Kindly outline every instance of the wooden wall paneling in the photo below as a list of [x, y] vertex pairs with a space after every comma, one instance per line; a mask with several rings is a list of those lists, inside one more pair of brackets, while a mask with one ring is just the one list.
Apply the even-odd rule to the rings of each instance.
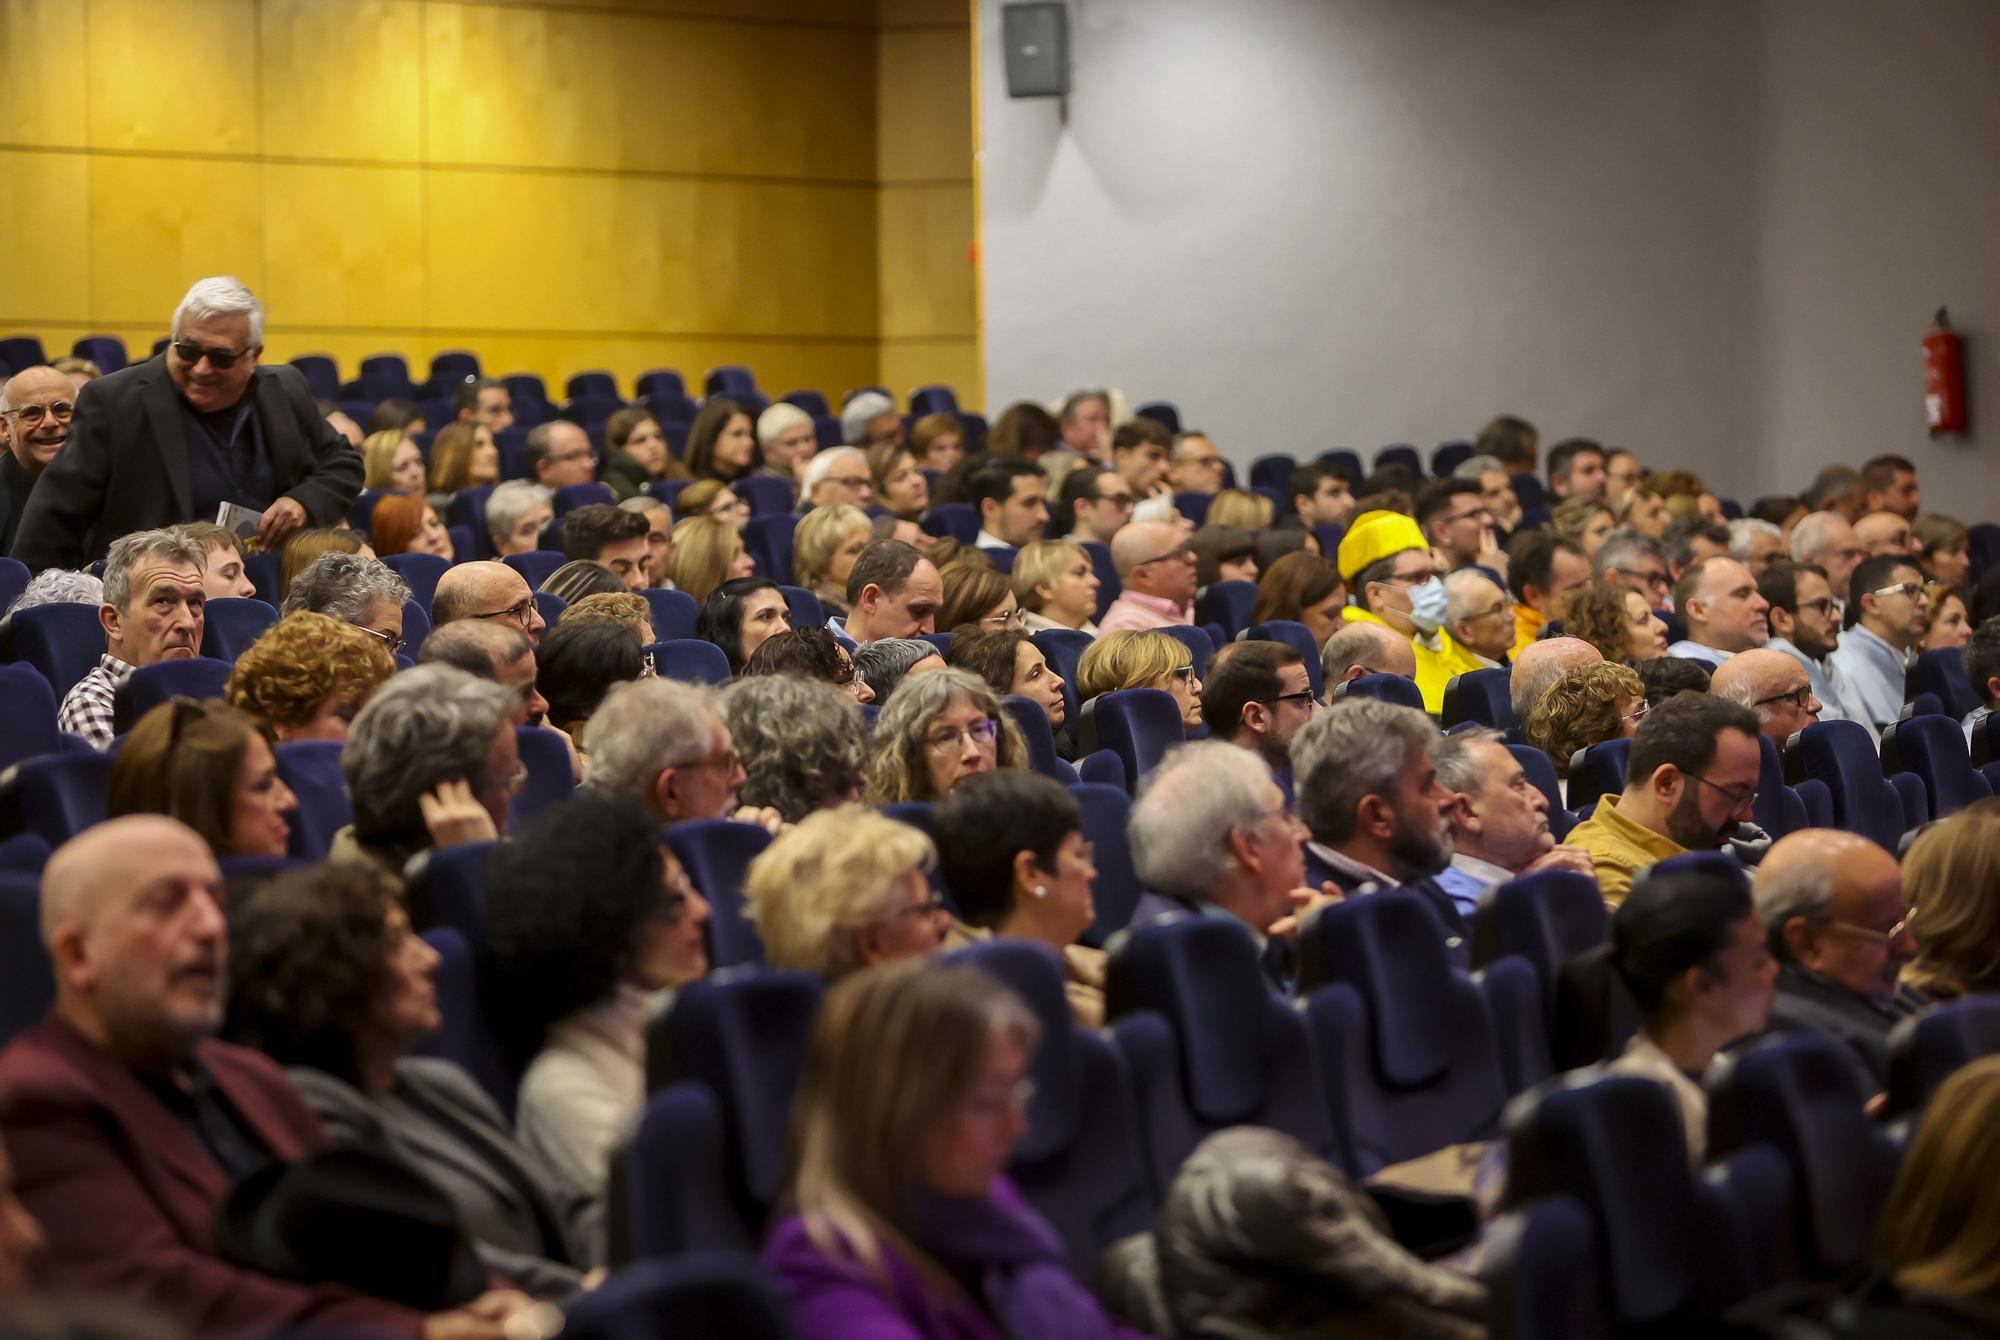
[[85, 317], [90, 310], [91, 274], [88, 243], [89, 193], [89, 159], [83, 154], [0, 151], [0, 313], [21, 323]]
[[[81, 102], [92, 148], [242, 154], [261, 151], [256, 58], [258, 31], [256, 0], [208, 0], [195, 4], [160, 3], [156, 0], [89, 0], [83, 92], [73, 90], [66, 102], [73, 114]], [[78, 0], [54, 0], [56, 8]]]
[[338, 167], [273, 163], [263, 169], [266, 265], [261, 300], [288, 323], [306, 326], [420, 326], [425, 323], [424, 216], [423, 181], [416, 169], [389, 167]]
[[85, 140], [84, 128], [79, 119], [81, 92], [77, 77], [87, 43], [88, 13], [83, 3], [51, 3], [47, 0], [0, 0], [0, 53], [5, 53], [6, 115], [0, 138], [15, 145], [76, 146]]
[[281, 156], [412, 162], [421, 159], [425, 77], [423, 6], [419, 0], [259, 0], [260, 107], [265, 152]]
[[98, 320], [128, 324], [165, 323], [193, 280], [207, 275], [233, 274], [256, 291], [263, 285], [263, 166], [257, 162], [192, 160], [99, 154], [91, 158], [88, 248], [92, 269], [92, 313]]

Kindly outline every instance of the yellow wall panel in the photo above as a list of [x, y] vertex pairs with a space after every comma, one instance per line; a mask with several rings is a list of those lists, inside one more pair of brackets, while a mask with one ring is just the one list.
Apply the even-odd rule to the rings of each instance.
[[403, 168], [337, 167], [272, 163], [263, 172], [263, 233], [266, 259], [261, 297], [275, 316], [302, 325], [420, 326], [425, 324], [424, 183], [420, 172]]
[[151, 321], [165, 325], [192, 280], [209, 275], [232, 273], [255, 289], [263, 279], [261, 165], [254, 162], [189, 160], [102, 155], [91, 166], [89, 238], [94, 312], [101, 320], [139, 324]]
[[0, 310], [21, 322], [45, 321], [71, 315], [86, 316], [91, 311], [89, 249], [82, 244], [89, 216], [88, 159], [85, 155], [30, 152], [0, 152]]
[[485, 3], [501, 7], [564, 10], [605, 10], [673, 17], [707, 17], [763, 25], [781, 24], [866, 27], [874, 20], [872, 0], [481, 0]]
[[0, 135], [14, 144], [73, 146], [85, 139], [78, 118], [79, 107], [78, 68], [87, 40], [86, 8], [80, 3], [51, 3], [47, 0], [0, 0], [0, 55], [4, 55], [5, 129]]
[[968, 70], [971, 37], [969, 28], [924, 29], [886, 30], [880, 34], [876, 101], [878, 118], [876, 175], [880, 181], [971, 181], [972, 110]]
[[977, 412], [984, 407], [975, 341], [966, 339], [942, 341], [885, 342], [881, 350], [879, 382], [893, 391], [899, 402], [906, 403], [909, 393], [920, 385], [945, 384], [954, 388], [962, 408]]
[[423, 5], [417, 0], [259, 0], [263, 140], [266, 153], [288, 156], [410, 161], [422, 158], [421, 119], [423, 108]]
[[969, 255], [974, 220], [970, 186], [888, 188], [881, 192], [878, 232], [881, 259], [879, 329], [885, 337], [916, 335], [970, 337], [975, 274]]
[[969, 27], [972, 20], [975, 0], [877, 0], [874, 15], [877, 28], [886, 29], [904, 27], [950, 25]]
[[90, 144], [96, 148], [247, 154], [260, 152], [256, 70], [257, 0], [208, 0], [195, 4], [162, 3], [158, 0], [88, 0], [86, 96], [73, 92], [69, 105], [87, 110]]

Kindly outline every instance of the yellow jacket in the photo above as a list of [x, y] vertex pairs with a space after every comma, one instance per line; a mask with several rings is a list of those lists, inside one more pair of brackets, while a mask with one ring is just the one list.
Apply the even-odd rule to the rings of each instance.
[[[1441, 629], [1428, 638], [1405, 635], [1412, 644], [1416, 669], [1415, 681], [1422, 695], [1426, 711], [1433, 716], [1441, 715], [1445, 687], [1453, 677], [1487, 667], [1487, 663], [1470, 651], [1456, 643], [1445, 630]], [[1377, 615], [1354, 606], [1348, 606], [1342, 610], [1343, 621], [1376, 623], [1396, 630]]]
[[1548, 621], [1542, 614], [1525, 603], [1517, 602], [1515, 608], [1515, 624], [1516, 636], [1510, 659], [1518, 658], [1529, 645], [1536, 640]]
[[1623, 900], [1640, 870], [1688, 850], [1666, 837], [1646, 828], [1617, 812], [1618, 796], [1604, 796], [1588, 819], [1573, 828], [1564, 843], [1585, 848], [1590, 853], [1595, 874], [1606, 901], [1615, 905]]

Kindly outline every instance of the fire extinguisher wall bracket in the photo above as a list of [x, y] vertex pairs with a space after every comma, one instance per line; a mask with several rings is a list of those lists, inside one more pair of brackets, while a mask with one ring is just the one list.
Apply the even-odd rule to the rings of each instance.
[[1947, 310], [1941, 306], [1936, 312], [1933, 325], [1925, 334], [1922, 341], [1925, 383], [1924, 388], [1928, 430], [1932, 434], [1966, 432], [1967, 426], [1963, 340], [1951, 327]]

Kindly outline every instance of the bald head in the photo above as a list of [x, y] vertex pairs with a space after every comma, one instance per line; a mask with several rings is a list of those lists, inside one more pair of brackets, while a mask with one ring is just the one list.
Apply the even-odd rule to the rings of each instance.
[[1531, 642], [1514, 660], [1510, 674], [1510, 698], [1516, 718], [1523, 721], [1543, 695], [1565, 671], [1580, 665], [1603, 663], [1604, 657], [1595, 647], [1581, 639], [1570, 637], [1554, 637]]
[[1906, 554], [1912, 552], [1910, 521], [1894, 512], [1878, 511], [1864, 516], [1852, 526], [1855, 540], [1872, 555], [1891, 554]]
[[73, 405], [78, 391], [66, 375], [46, 365], [24, 369], [0, 387], [0, 435], [23, 469], [32, 477], [37, 476], [69, 440], [72, 418], [55, 413], [53, 405]]
[[1792, 735], [1817, 722], [1822, 706], [1812, 693], [1806, 668], [1797, 658], [1778, 650], [1758, 648], [1739, 652], [1724, 662], [1712, 675], [1709, 692], [1754, 710], [1758, 716], [1763, 733], [1782, 748]]
[[1841, 830], [1809, 829], [1794, 831], [1772, 845], [1758, 866], [1753, 887], [1773, 955], [1829, 978], [1864, 997], [1881, 1002], [1894, 997], [1901, 969], [1914, 955], [1916, 947], [1906, 925], [1908, 914], [1898, 863], [1889, 852], [1868, 839]]
[[[524, 577], [503, 562], [483, 561], [459, 564], [448, 569], [438, 582], [431, 607], [432, 624], [438, 628], [463, 619], [494, 618], [526, 635], [533, 642], [538, 642], [544, 624], [533, 602], [533, 593]], [[507, 612], [525, 608], [528, 616], [525, 622]]]
[[1114, 568], [1121, 579], [1129, 578], [1134, 567], [1147, 562], [1170, 550], [1181, 541], [1180, 528], [1168, 522], [1144, 521], [1127, 524], [1114, 535], [1111, 546]]
[[1413, 643], [1387, 626], [1369, 621], [1353, 621], [1345, 624], [1330, 636], [1322, 651], [1323, 675], [1329, 690], [1341, 682], [1372, 673], [1391, 674], [1414, 680], [1416, 672]]

